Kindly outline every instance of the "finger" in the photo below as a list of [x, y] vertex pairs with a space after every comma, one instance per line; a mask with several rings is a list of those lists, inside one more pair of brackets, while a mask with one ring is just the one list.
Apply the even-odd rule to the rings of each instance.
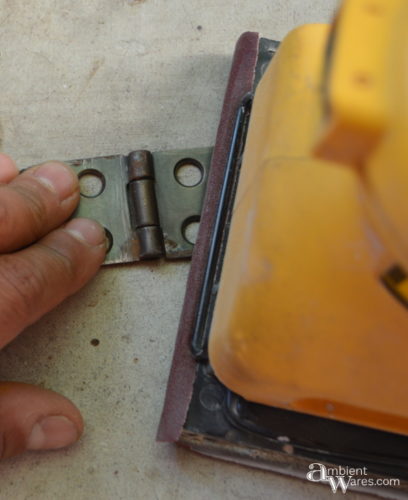
[[0, 256], [0, 348], [11, 340], [26, 327], [37, 320], [63, 300], [83, 286], [97, 271], [103, 261], [106, 252], [105, 233], [102, 227], [94, 221], [87, 219], [73, 219], [64, 227], [52, 232], [36, 244], [13, 254]]
[[79, 189], [78, 178], [71, 168], [63, 164], [55, 162], [50, 162], [28, 169], [9, 183], [0, 185], [0, 252], [10, 252], [23, 247], [37, 240], [52, 230], [60, 226], [73, 212], [79, 202]]
[[18, 177], [19, 171], [13, 160], [7, 155], [3, 153], [0, 153], [0, 183], [7, 183], [14, 179], [17, 175]]
[[66, 398], [54, 392], [31, 385], [13, 382], [2, 382], [0, 386], [0, 459], [8, 458], [19, 454], [27, 450], [45, 450], [58, 449], [69, 445], [78, 440], [83, 431], [83, 420], [77, 408]]

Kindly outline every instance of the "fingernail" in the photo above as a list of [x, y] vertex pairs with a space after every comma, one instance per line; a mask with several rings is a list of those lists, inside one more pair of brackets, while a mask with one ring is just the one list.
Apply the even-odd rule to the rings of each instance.
[[73, 171], [67, 166], [56, 162], [54, 163], [46, 163], [33, 170], [33, 175], [49, 188], [58, 194], [58, 196], [61, 202], [72, 195], [77, 185], [77, 179]]
[[101, 225], [90, 219], [78, 218], [70, 221], [65, 227], [65, 231], [69, 232], [73, 236], [78, 239], [85, 242], [89, 245], [94, 246], [98, 246], [105, 243], [106, 239], [105, 231]]
[[69, 419], [64, 416], [48, 416], [36, 423], [33, 427], [27, 443], [27, 450], [37, 450], [58, 449], [69, 445], [73, 443], [78, 439], [79, 435], [78, 429]]

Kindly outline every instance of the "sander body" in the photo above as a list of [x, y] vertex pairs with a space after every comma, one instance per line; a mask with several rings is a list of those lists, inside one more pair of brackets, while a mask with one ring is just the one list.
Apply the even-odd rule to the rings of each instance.
[[306, 25], [293, 30], [280, 44], [251, 32], [243, 34], [237, 44], [216, 141], [202, 214], [158, 437], [162, 441], [178, 442], [204, 454], [305, 478], [310, 463], [367, 468], [373, 476], [399, 477], [403, 488], [408, 476], [408, 391], [405, 384], [408, 372], [408, 139], [408, 4], [403, 0], [345, 0], [331, 25]]

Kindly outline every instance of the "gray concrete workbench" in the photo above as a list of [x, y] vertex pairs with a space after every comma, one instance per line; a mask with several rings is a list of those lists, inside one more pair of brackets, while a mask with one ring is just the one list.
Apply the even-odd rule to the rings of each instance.
[[[321, 22], [330, 19], [336, 0], [90, 0], [86, 1], [50, 0], [0, 0], [0, 127], [1, 149], [14, 157], [22, 167], [47, 159], [69, 159], [128, 152], [136, 148], [164, 149], [213, 144], [234, 45], [240, 33], [249, 29], [279, 40], [293, 27], [304, 22]], [[170, 445], [154, 442], [166, 385], [188, 269], [188, 263], [167, 264], [134, 265], [103, 269], [90, 285], [32, 327], [0, 354], [0, 378], [40, 384], [65, 394], [81, 408], [87, 425], [83, 439], [71, 449], [50, 453], [32, 453], [0, 464], [0, 500], [41, 499], [203, 499], [332, 498], [328, 489], [268, 473], [207, 459]], [[101, 341], [97, 347], [91, 344], [92, 338]]]

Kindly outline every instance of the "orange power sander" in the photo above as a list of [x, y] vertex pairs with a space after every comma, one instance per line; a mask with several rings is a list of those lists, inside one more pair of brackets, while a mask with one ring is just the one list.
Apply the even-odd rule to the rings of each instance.
[[[311, 463], [367, 469], [372, 477], [399, 478], [398, 494], [408, 493], [408, 325], [408, 2], [404, 0], [345, 0], [331, 25], [306, 25], [292, 31], [281, 44], [246, 32], [237, 43], [210, 170], [197, 242], [195, 248], [158, 437], [160, 441], [177, 442], [203, 454], [305, 478]], [[382, 495], [392, 495], [377, 487]]]

